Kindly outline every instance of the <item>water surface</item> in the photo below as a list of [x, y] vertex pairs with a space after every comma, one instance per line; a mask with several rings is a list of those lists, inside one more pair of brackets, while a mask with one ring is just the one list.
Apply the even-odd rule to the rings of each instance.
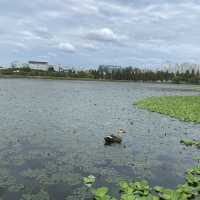
[[[158, 184], [162, 186], [173, 188], [178, 184], [183, 182], [184, 171], [195, 164], [191, 157], [198, 156], [199, 152], [193, 148], [186, 148], [178, 143], [182, 137], [186, 137], [200, 139], [199, 133], [200, 125], [182, 122], [159, 114], [138, 109], [132, 104], [136, 101], [150, 96], [173, 95], [199, 95], [200, 91], [193, 89], [193, 86], [134, 83], [108, 82], [67, 81], [16, 79], [0, 79], [0, 197], [5, 200], [27, 200], [31, 197], [43, 200], [86, 199], [90, 197], [82, 182], [82, 177], [92, 174], [97, 177], [97, 185], [108, 185], [114, 194], [116, 191], [116, 183], [122, 179], [147, 179], [153, 186]], [[103, 137], [110, 133], [115, 133], [120, 127], [126, 130], [122, 145], [104, 146]]]

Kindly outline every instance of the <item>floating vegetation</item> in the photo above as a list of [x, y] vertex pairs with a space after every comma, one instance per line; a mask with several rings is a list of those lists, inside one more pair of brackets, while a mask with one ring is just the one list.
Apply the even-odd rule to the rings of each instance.
[[198, 141], [194, 141], [186, 139], [182, 139], [180, 142], [180, 143], [185, 145], [186, 146], [193, 146], [193, 145], [199, 149], [200, 149], [200, 140]]
[[23, 194], [21, 199], [19, 200], [50, 200], [50, 196], [49, 195], [46, 191], [42, 190], [40, 190], [39, 193], [33, 194]]
[[20, 184], [16, 185], [18, 184], [13, 184], [15, 185], [11, 185], [8, 189], [8, 191], [13, 192], [17, 192], [23, 189], [24, 189], [24, 185]]
[[200, 162], [200, 157], [195, 156], [194, 155], [192, 159], [197, 162]]
[[144, 100], [142, 100], [136, 103], [137, 107], [149, 110], [149, 111], [156, 112], [167, 115], [179, 119], [183, 121], [191, 122], [200, 123], [200, 96], [164, 96], [162, 97], [151, 97]]
[[17, 192], [23, 189], [25, 187], [21, 184], [18, 185], [16, 181], [15, 177], [11, 176], [8, 169], [1, 168], [0, 171], [0, 188], [2, 189], [6, 189], [11, 192]]
[[78, 185], [81, 181], [80, 180], [80, 175], [75, 173], [69, 173], [59, 172], [51, 174], [47, 170], [43, 169], [27, 169], [21, 173], [22, 176], [30, 178], [34, 178], [39, 184], [43, 186], [56, 184], [60, 183], [64, 183], [68, 184], [72, 186], [74, 185]]
[[196, 147], [200, 149], [200, 139], [199, 141], [195, 141], [194, 144]]
[[[200, 166], [197, 166], [187, 171], [185, 178], [186, 182], [182, 185], [178, 185], [175, 189], [170, 189], [158, 186], [151, 188], [147, 181], [138, 181], [132, 182], [124, 181], [120, 181], [119, 184], [120, 200], [183, 200], [196, 199], [200, 198]], [[96, 189], [92, 189], [91, 192], [93, 195], [95, 200], [114, 200], [117, 198], [112, 197], [109, 193], [109, 189], [106, 187], [101, 187]]]
[[109, 194], [108, 196], [108, 191], [109, 191], [107, 187], [99, 187], [101, 188], [94, 189], [93, 188], [92, 193], [94, 196], [95, 200], [117, 200], [115, 198], [110, 196]]
[[95, 182], [96, 177], [92, 175], [87, 176], [89, 177], [84, 177], [83, 180], [84, 183], [87, 187], [91, 187]]
[[193, 141], [191, 140], [186, 139], [182, 139], [180, 142], [180, 143], [185, 145], [186, 146], [192, 146], [193, 145]]

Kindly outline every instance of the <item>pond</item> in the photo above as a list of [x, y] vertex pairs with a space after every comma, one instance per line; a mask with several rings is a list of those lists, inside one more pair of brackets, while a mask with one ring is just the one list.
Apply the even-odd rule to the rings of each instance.
[[[158, 185], [173, 188], [178, 184], [183, 182], [184, 172], [194, 165], [193, 157], [198, 156], [198, 150], [192, 147], [186, 148], [179, 143], [181, 138], [186, 137], [200, 139], [199, 131], [200, 125], [182, 122], [169, 117], [136, 108], [133, 103], [146, 97], [168, 95], [199, 95], [200, 91], [191, 86], [178, 85], [117, 82], [73, 81], [18, 79], [0, 79], [0, 198], [4, 200], [30, 200], [34, 199], [47, 200], [55, 200], [88, 199], [87, 189], [82, 185], [82, 178], [91, 174], [97, 177], [97, 185], [108, 185], [112, 192], [116, 194], [117, 182], [122, 179], [147, 179], [152, 186]], [[121, 145], [104, 146], [104, 136], [116, 132], [120, 128], [127, 130]]]

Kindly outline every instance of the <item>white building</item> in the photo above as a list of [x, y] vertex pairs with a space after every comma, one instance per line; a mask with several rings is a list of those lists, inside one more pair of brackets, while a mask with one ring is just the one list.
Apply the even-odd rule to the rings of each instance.
[[200, 72], [200, 64], [184, 63], [181, 64], [174, 64], [176, 65], [170, 64], [165, 64], [163, 67], [164, 71], [167, 71], [176, 73], [178, 70], [180, 73], [184, 73], [188, 70], [191, 73], [193, 69], [196, 74], [199, 70]]
[[49, 67], [49, 66], [48, 62], [44, 61], [30, 61], [29, 60], [28, 65], [31, 69], [43, 70], [47, 70]]

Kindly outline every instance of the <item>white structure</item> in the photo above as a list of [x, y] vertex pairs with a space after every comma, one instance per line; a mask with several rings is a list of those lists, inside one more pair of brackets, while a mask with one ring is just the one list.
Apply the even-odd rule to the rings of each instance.
[[200, 73], [200, 64], [184, 63], [181, 64], [174, 64], [176, 65], [171, 64], [167, 64], [163, 66], [164, 71], [167, 71], [176, 73], [178, 70], [180, 73], [184, 73], [188, 70], [191, 73], [193, 69], [196, 74], [199, 70]]
[[113, 71], [117, 72], [115, 71], [121, 71], [122, 69], [122, 67], [121, 66], [107, 65], [100, 65], [98, 70], [103, 71], [101, 72], [105, 72], [112, 73]]
[[47, 70], [49, 66], [48, 62], [40, 61], [30, 61], [29, 60], [28, 65], [31, 69], [43, 70]]

